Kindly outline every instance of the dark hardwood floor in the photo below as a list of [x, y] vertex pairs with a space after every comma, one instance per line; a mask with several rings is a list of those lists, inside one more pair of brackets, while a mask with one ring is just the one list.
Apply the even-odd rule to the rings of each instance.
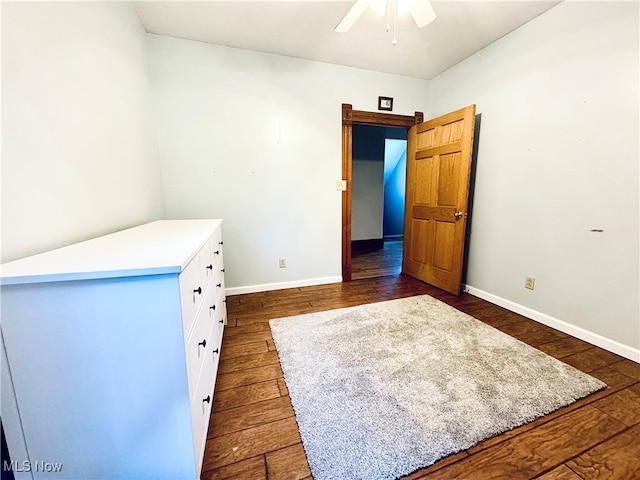
[[203, 467], [202, 480], [219, 479], [312, 479], [268, 324], [268, 319], [428, 293], [494, 327], [606, 382], [608, 388], [528, 424], [488, 440], [406, 477], [411, 480], [460, 479], [543, 479], [547, 480], [640, 479], [640, 365], [621, 357], [467, 294], [456, 297], [406, 276], [398, 275], [334, 284], [228, 297], [228, 325], [225, 330], [221, 360]]
[[401, 274], [402, 261], [403, 243], [401, 239], [396, 239], [392, 240], [385, 240], [383, 249], [352, 249], [352, 279], [354, 280]]

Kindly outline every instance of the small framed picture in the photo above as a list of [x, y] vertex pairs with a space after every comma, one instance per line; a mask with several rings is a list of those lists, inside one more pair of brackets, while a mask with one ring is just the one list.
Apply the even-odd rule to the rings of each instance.
[[378, 99], [378, 110], [388, 111], [392, 111], [393, 107], [393, 98], [389, 97], [385, 97], [379, 96]]

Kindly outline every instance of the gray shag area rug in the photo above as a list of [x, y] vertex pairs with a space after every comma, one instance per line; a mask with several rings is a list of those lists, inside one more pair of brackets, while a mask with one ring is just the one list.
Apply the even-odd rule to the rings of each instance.
[[427, 295], [273, 320], [269, 322], [309, 463], [315, 480], [395, 479], [432, 464], [444, 457], [468, 448], [483, 440], [524, 424], [606, 387], [603, 383]]

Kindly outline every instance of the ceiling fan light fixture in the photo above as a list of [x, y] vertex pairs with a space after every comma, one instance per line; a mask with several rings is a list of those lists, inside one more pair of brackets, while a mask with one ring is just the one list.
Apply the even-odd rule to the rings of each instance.
[[395, 36], [395, 24], [398, 15], [403, 13], [409, 10], [417, 26], [421, 28], [435, 20], [436, 16], [435, 11], [428, 0], [356, 0], [355, 3], [335, 28], [335, 31], [340, 33], [347, 32], [364, 12], [368, 8], [381, 15], [386, 12], [387, 17], [386, 28], [386, 32], [390, 31], [390, 11], [393, 7], [394, 39], [393, 44], [396, 45]]
[[398, 11], [398, 15], [401, 15], [407, 12], [417, 4], [419, 0], [396, 0], [397, 7]]
[[409, 8], [412, 16], [419, 29], [423, 27], [435, 20], [437, 16], [430, 2], [426, 0], [416, 0]]
[[387, 10], [387, 8], [388, 0], [366, 0], [367, 5], [375, 12], [380, 15], [383, 15]]

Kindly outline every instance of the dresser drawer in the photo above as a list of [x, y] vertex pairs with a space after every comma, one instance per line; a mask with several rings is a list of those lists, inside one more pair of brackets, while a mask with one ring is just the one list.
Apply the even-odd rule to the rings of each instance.
[[221, 232], [217, 231], [213, 236], [209, 244], [212, 258], [216, 271], [220, 272], [219, 271], [224, 268], [223, 265], [223, 242], [221, 236]]
[[218, 269], [212, 262], [212, 256], [209, 244], [211, 242], [207, 242], [199, 251], [179, 276], [181, 304], [185, 337], [187, 337], [193, 326], [196, 315], [199, 310], [207, 288]]
[[198, 259], [194, 258], [179, 276], [180, 299], [185, 336], [186, 338], [192, 326], [199, 306], [203, 297], [205, 290], [202, 280], [201, 271]]
[[193, 396], [198, 381], [204, 360], [214, 350], [218, 347], [218, 341], [211, 338], [212, 329], [217, 330], [214, 324], [218, 307], [214, 304], [215, 292], [211, 284], [206, 292], [194, 326], [188, 338], [186, 345], [186, 350], [189, 390]]
[[196, 389], [195, 393], [191, 401], [191, 405], [192, 427], [195, 459], [199, 472], [201, 468], [207, 434], [210, 418], [210, 414], [213, 403], [213, 395], [215, 383], [215, 373], [218, 363], [218, 355], [208, 349]]
[[217, 258], [214, 254], [212, 245], [214, 241], [212, 237], [202, 249], [199, 259], [203, 276], [205, 282], [210, 282], [214, 277], [214, 272], [219, 269], [216, 265]]
[[227, 312], [226, 307], [225, 294], [223, 290], [218, 293], [218, 298], [216, 301], [216, 305], [215, 314], [216, 312], [215, 321], [215, 326], [218, 329], [220, 338], [222, 338], [222, 334], [224, 327], [227, 323]]

